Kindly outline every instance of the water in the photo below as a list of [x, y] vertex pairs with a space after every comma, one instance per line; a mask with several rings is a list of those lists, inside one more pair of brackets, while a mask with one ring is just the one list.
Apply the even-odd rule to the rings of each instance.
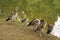
[[56, 21], [51, 34], [60, 38], [60, 18], [59, 15], [57, 20], [58, 21]]

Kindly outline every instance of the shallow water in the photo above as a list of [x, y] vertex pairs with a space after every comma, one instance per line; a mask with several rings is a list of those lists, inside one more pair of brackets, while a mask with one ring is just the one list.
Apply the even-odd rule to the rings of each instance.
[[56, 20], [54, 27], [53, 26], [53, 30], [51, 34], [60, 38], [60, 17], [58, 16], [57, 22]]

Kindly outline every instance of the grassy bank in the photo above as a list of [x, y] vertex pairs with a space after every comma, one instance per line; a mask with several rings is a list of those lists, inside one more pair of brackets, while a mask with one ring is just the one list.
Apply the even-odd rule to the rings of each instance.
[[47, 21], [49, 23], [54, 23], [57, 19], [57, 14], [59, 14], [60, 16], [60, 0], [0, 0], [0, 8], [2, 12], [2, 15], [0, 15], [0, 18], [5, 19], [3, 18], [7, 18], [11, 11], [17, 6], [19, 7], [19, 10], [18, 11], [21, 18], [22, 16], [21, 12], [24, 11], [26, 14], [28, 18], [32, 19], [34, 17], [41, 19], [43, 19]]

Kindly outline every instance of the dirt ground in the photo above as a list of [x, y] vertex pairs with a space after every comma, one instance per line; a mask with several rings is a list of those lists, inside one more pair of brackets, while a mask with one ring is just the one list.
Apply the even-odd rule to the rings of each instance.
[[39, 34], [40, 33], [34, 33], [31, 26], [29, 26], [29, 27], [24, 24], [16, 23], [11, 23], [2, 21], [1, 23], [0, 21], [0, 40], [60, 40], [60, 39], [52, 35], [48, 35], [44, 34], [41, 38]]

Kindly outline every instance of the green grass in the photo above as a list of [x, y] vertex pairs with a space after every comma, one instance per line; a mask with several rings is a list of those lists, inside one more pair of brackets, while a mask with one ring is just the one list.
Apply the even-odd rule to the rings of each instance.
[[[57, 19], [57, 14], [59, 14], [60, 16], [60, 0], [40, 0], [42, 1], [38, 0], [0, 0], [0, 9], [2, 10], [2, 14], [4, 14], [0, 16], [1, 19], [6, 19], [9, 15], [12, 10], [17, 6], [19, 7], [18, 13], [19, 11], [19, 16], [22, 17], [21, 11], [24, 11], [29, 19], [32, 19], [34, 17], [41, 19], [43, 19], [47, 21], [49, 23], [55, 24], [54, 23]], [[52, 20], [52, 21], [51, 22], [51, 20]]]

